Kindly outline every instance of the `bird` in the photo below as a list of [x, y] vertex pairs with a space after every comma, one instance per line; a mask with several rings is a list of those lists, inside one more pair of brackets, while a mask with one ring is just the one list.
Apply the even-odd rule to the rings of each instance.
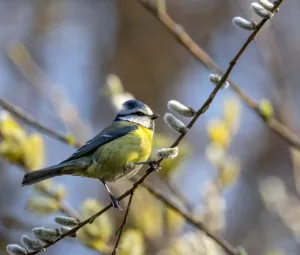
[[27, 173], [23, 176], [22, 186], [34, 184], [44, 180], [58, 176], [69, 175], [100, 179], [108, 192], [114, 207], [122, 210], [118, 200], [113, 194], [109, 188], [106, 182], [115, 182], [124, 179], [129, 179], [138, 172], [143, 164], [148, 164], [153, 167], [153, 161], [148, 161], [152, 148], [152, 144], [155, 126], [155, 120], [160, 116], [152, 112], [149, 106], [142, 102], [137, 100], [128, 100], [123, 103], [120, 110], [112, 123], [93, 138], [88, 141], [67, 159], [58, 164]]

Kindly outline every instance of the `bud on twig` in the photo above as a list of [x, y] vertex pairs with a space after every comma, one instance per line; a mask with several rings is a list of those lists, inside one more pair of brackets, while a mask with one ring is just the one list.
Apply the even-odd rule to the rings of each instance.
[[62, 216], [58, 216], [55, 218], [55, 222], [61, 225], [66, 226], [73, 227], [77, 225], [78, 225], [79, 221], [80, 220], [70, 217]]
[[261, 5], [259, 3], [253, 2], [251, 5], [251, 7], [255, 13], [261, 17], [266, 19], [270, 19], [273, 15], [273, 13], [267, 10]]
[[157, 156], [162, 159], [172, 159], [176, 157], [177, 157], [178, 153], [178, 147], [173, 147], [175, 148], [162, 148], [157, 151]]
[[[68, 227], [61, 227], [60, 230], [61, 233], [64, 234], [70, 231], [72, 228]], [[77, 237], [76, 236], [76, 232], [74, 233], [70, 233], [72, 234], [68, 235], [68, 237], [73, 238]]]
[[37, 228], [33, 228], [32, 231], [36, 238], [40, 239], [40, 240], [48, 242], [52, 242], [56, 240], [60, 235], [59, 230], [49, 229], [42, 227], [35, 227]]
[[169, 110], [173, 111], [173, 112], [185, 117], [193, 117], [195, 114], [195, 110], [194, 110], [191, 108], [186, 106], [175, 100], [170, 100], [167, 105]]
[[[209, 75], [209, 79], [214, 85], [218, 85], [221, 79], [221, 76], [220, 76], [216, 74], [211, 74]], [[226, 80], [222, 85], [221, 88], [228, 88], [230, 85]]]
[[267, 0], [259, 0], [259, 2], [261, 5], [262, 6], [267, 10], [270, 11], [272, 11], [273, 7], [274, 9], [274, 4]]
[[251, 31], [255, 29], [257, 24], [253, 21], [250, 21], [241, 17], [234, 17], [232, 21], [234, 25], [240, 28]]
[[12, 255], [26, 255], [27, 253], [25, 249], [20, 246], [16, 244], [11, 244], [7, 245], [6, 249], [9, 254]]
[[26, 235], [23, 235], [21, 238], [21, 242], [29, 252], [38, 252], [43, 251], [45, 250], [40, 242], [37, 240], [32, 239]]
[[167, 125], [172, 129], [180, 133], [184, 133], [183, 134], [187, 132], [187, 128], [186, 128], [185, 124], [178, 119], [172, 114], [170, 113], [166, 113], [164, 117], [164, 120]]

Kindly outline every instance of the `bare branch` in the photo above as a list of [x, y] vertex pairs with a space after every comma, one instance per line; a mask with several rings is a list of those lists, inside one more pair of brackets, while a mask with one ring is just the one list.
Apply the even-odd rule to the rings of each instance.
[[[56, 131], [47, 127], [44, 125], [35, 120], [32, 116], [28, 115], [24, 110], [0, 98], [0, 106], [4, 109], [12, 114], [25, 123], [31, 126], [41, 132], [57, 140], [65, 143], [70, 144], [68, 137], [64, 135], [60, 134]], [[75, 141], [74, 143], [74, 147], [80, 147], [81, 145], [80, 143]]]

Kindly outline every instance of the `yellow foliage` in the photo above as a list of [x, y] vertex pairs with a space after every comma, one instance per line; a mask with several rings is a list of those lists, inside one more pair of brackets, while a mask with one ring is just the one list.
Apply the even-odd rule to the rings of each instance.
[[26, 137], [26, 133], [24, 129], [13, 119], [9, 113], [5, 112], [1, 112], [0, 121], [0, 131], [1, 137], [2, 135], [4, 139], [8, 138], [12, 138], [12, 137], [16, 140], [22, 140]]
[[95, 250], [101, 252], [99, 253], [109, 254], [111, 253], [113, 248], [107, 244], [107, 241], [103, 241], [102, 239], [90, 239], [87, 235], [83, 235], [81, 231], [79, 231], [78, 236], [80, 241], [88, 247], [89, 247]]
[[259, 105], [260, 112], [264, 118], [264, 119], [268, 120], [272, 118], [273, 116], [273, 109], [272, 105], [269, 100], [265, 99], [261, 99], [263, 100], [260, 100]]
[[145, 250], [144, 245], [145, 247], [143, 235], [139, 230], [133, 229], [129, 229], [125, 231], [124, 232], [120, 241], [119, 249], [118, 254], [121, 255], [143, 255], [145, 254]]
[[224, 115], [223, 117], [226, 124], [232, 135], [234, 135], [237, 131], [239, 128], [240, 124], [241, 106], [239, 100], [234, 97], [233, 97], [226, 99], [224, 102]]
[[41, 196], [34, 196], [28, 201], [27, 205], [27, 209], [39, 215], [48, 215], [57, 212], [59, 209], [59, 202], [56, 200], [49, 197]]
[[177, 233], [181, 230], [183, 225], [185, 221], [183, 217], [171, 208], [167, 208], [167, 219], [166, 217], [168, 230], [169, 231], [173, 233]]
[[234, 158], [230, 157], [232, 158], [227, 158], [223, 164], [219, 167], [219, 171], [218, 180], [220, 187], [225, 188], [229, 187], [235, 183], [236, 182], [240, 172], [240, 163], [238, 159]]
[[139, 192], [135, 192], [135, 199], [132, 205], [132, 209], [129, 215], [131, 221], [133, 225], [143, 233], [145, 237], [152, 240], [156, 239], [160, 237], [163, 231], [163, 219], [162, 208], [160, 202], [155, 199], [154, 197], [149, 194], [149, 192], [144, 189], [139, 189]]
[[42, 137], [36, 133], [29, 135], [28, 136], [24, 129], [7, 113], [3, 113], [0, 123], [0, 133], [3, 139], [0, 145], [0, 155], [11, 162], [22, 166], [28, 170], [33, 170], [42, 168], [44, 164], [44, 146]]
[[67, 134], [66, 137], [66, 139], [69, 145], [70, 144], [72, 146], [73, 146], [77, 143], [76, 142], [74, 138], [71, 134]]
[[[82, 242], [87, 245], [90, 246], [100, 240], [105, 242], [108, 241], [112, 234], [113, 230], [113, 224], [107, 212], [98, 217], [92, 224], [89, 224], [84, 227], [78, 231], [78, 236], [81, 241]], [[83, 218], [87, 218], [93, 215], [102, 209], [103, 209], [103, 207], [97, 200], [91, 199], [86, 199], [81, 206], [81, 213]]]
[[225, 122], [225, 121], [220, 120], [217, 119], [210, 121], [207, 127], [208, 135], [210, 139], [213, 143], [218, 144], [226, 148], [229, 145], [231, 136], [230, 133], [230, 132]]
[[24, 158], [24, 160], [25, 168], [29, 170], [34, 170], [42, 168], [44, 165], [44, 145], [42, 137], [39, 134], [35, 133], [36, 134], [32, 134], [27, 137], [27, 141], [23, 144]]
[[16, 164], [23, 165], [24, 159], [23, 154], [24, 156], [24, 152], [21, 146], [20, 145], [19, 141], [16, 140], [12, 137], [8, 137], [2, 141], [0, 145], [0, 155], [4, 158], [11, 162]]

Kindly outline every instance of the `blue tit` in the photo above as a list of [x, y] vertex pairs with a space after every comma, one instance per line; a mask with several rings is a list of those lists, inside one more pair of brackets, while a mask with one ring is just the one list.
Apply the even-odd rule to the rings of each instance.
[[25, 174], [23, 180], [22, 185], [30, 185], [57, 176], [70, 175], [93, 178], [99, 179], [104, 185], [108, 192], [115, 207], [120, 209], [119, 203], [105, 182], [113, 182], [123, 179], [128, 179], [138, 172], [142, 165], [141, 162], [146, 163], [151, 153], [154, 130], [155, 125], [154, 121], [158, 116], [145, 104], [137, 100], [128, 100], [122, 106], [122, 108], [111, 125], [106, 128], [80, 148], [68, 158], [60, 163], [46, 168]]

